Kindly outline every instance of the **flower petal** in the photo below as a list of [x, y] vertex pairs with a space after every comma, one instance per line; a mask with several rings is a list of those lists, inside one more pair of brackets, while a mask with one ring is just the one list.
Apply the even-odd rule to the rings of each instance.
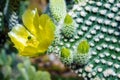
[[8, 34], [15, 46], [18, 50], [22, 51], [26, 45], [26, 42], [29, 35], [31, 35], [23, 26], [18, 24], [18, 26], [17, 24], [14, 28], [13, 26], [12, 32], [11, 30]]
[[51, 20], [48, 15], [44, 14], [40, 16], [40, 24], [39, 29], [41, 26], [41, 29], [40, 29], [38, 38], [40, 43], [39, 46], [39, 50], [44, 51], [42, 52], [46, 51], [54, 39], [55, 26]]
[[25, 56], [34, 57], [40, 55], [38, 53], [38, 49], [30, 46], [26, 46], [28, 47], [25, 47], [23, 51], [21, 52], [20, 53], [21, 56]]
[[40, 24], [43, 28], [45, 26], [48, 20], [50, 20], [50, 17], [46, 14], [42, 14], [40, 17]]
[[36, 34], [36, 30], [33, 23], [34, 15], [35, 17], [36, 11], [35, 10], [27, 9], [23, 15], [22, 18], [23, 22], [25, 26], [31, 33], [35, 35]]
[[23, 15], [22, 17], [25, 27], [21, 25], [17, 25], [8, 33], [10, 38], [11, 38], [12, 42], [16, 45], [15, 46], [19, 51], [20, 55], [24, 56], [28, 56], [32, 57], [37, 56], [41, 54], [45, 53], [45, 52], [48, 48], [54, 39], [55, 26], [54, 24], [48, 15], [44, 14], [40, 16], [39, 15], [36, 8], [36, 10], [34, 10], [28, 9]]

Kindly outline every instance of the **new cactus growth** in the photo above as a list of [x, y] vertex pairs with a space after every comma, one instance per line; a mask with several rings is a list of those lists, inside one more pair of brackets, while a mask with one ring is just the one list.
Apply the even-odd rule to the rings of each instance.
[[89, 52], [89, 47], [90, 49], [89, 43], [85, 40], [83, 41], [81, 41], [78, 46], [77, 49], [77, 53], [80, 54], [85, 54]]
[[70, 50], [66, 48], [62, 48], [61, 50], [60, 57], [61, 60], [64, 64], [69, 65], [72, 63], [73, 59], [73, 57]]
[[70, 55], [70, 50], [66, 48], [62, 48], [61, 53], [61, 57], [68, 58]]
[[89, 58], [89, 54], [90, 56], [89, 52], [89, 48], [90, 48], [88, 43], [85, 39], [84, 41], [81, 41], [78, 46], [77, 48], [77, 52], [74, 56], [74, 62], [77, 64], [86, 64]]
[[64, 22], [61, 33], [66, 37], [68, 38], [72, 37], [75, 33], [75, 25], [74, 27], [75, 23], [74, 20], [72, 18], [69, 14], [67, 14], [64, 20]]
[[54, 19], [58, 22], [61, 20], [63, 20], [65, 17], [67, 12], [66, 11], [66, 5], [65, 0], [50, 0], [50, 10], [52, 14]]
[[69, 25], [69, 24], [73, 23], [73, 21], [72, 17], [68, 14], [67, 14], [64, 20], [64, 23]]

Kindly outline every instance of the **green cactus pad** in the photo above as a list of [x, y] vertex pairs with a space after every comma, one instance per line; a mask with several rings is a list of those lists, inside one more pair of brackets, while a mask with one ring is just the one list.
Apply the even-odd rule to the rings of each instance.
[[[75, 32], [74, 36], [70, 38], [66, 38], [63, 34], [60, 34], [60, 41], [58, 46], [58, 50], [56, 50], [56, 52], [60, 52], [60, 50], [63, 46], [70, 49], [72, 54], [75, 55], [76, 51], [78, 46], [81, 41], [85, 39], [89, 42], [90, 48], [89, 54], [86, 58], [87, 60], [89, 57], [88, 63], [83, 67], [78, 66], [79, 64], [78, 65], [74, 64], [69, 65], [78, 75], [79, 76], [85, 77], [86, 80], [93, 80], [97, 78], [101, 78], [104, 80], [119, 80], [120, 78], [120, 64], [119, 66], [120, 57], [119, 53], [120, 53], [120, 32], [120, 24], [119, 26], [120, 18], [120, 1], [118, 0], [105, 0], [101, 1], [91, 0], [83, 4], [74, 4], [74, 5], [73, 9], [69, 11], [69, 13], [77, 23], [78, 24], [74, 25], [76, 29]], [[78, 58], [81, 58], [80, 55]], [[74, 55], [74, 58], [75, 60], [75, 56]], [[85, 57], [84, 57], [83, 62], [85, 58]], [[83, 60], [81, 59], [81, 60], [79, 62]], [[79, 50], [78, 51], [79, 53]], [[87, 51], [88, 53], [88, 50]]]
[[81, 5], [77, 4], [75, 4], [72, 10], [69, 14], [75, 19], [78, 25], [77, 28], [77, 32], [79, 36], [80, 39], [87, 39], [90, 45], [90, 51], [91, 55], [89, 60], [87, 64], [83, 67], [75, 67], [74, 69], [76, 73], [78, 73], [79, 76], [83, 76], [86, 80], [92, 80], [96, 79], [96, 77], [101, 80], [119, 80], [120, 78], [120, 74], [119, 70], [120, 66], [119, 64], [120, 56], [120, 35], [120, 24], [119, 26], [120, 18], [120, 1], [118, 0], [110, 0], [96, 1], [92, 0], [94, 1], [89, 1], [85, 4]]

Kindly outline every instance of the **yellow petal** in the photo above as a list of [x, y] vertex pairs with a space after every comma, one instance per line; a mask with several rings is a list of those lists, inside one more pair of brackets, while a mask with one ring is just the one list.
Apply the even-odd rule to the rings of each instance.
[[24, 42], [24, 40], [20, 41], [18, 39], [17, 35], [12, 32], [9, 32], [8, 34], [11, 39], [11, 40], [14, 44], [15, 47], [20, 51], [22, 51], [25, 45], [23, 42]]
[[[8, 33], [10, 38], [11, 38], [11, 39], [15, 46], [18, 50], [20, 54], [20, 55], [27, 56], [36, 56], [36, 55], [38, 52], [38, 47], [39, 43], [33, 35], [28, 32], [26, 28], [21, 25], [15, 25], [17, 26], [13, 27], [12, 31], [11, 31]], [[28, 39], [29, 35], [31, 37], [32, 38]]]
[[19, 51], [20, 55], [25, 56], [31, 56], [29, 57], [37, 56], [44, 53], [48, 48], [54, 39], [55, 26], [54, 23], [53, 23], [48, 15], [44, 14], [39, 17], [39, 15], [37, 11], [38, 10], [33, 10], [35, 11], [28, 9], [23, 15], [22, 17], [25, 27], [21, 26], [23, 25], [18, 25], [13, 28], [11, 32], [9, 32], [9, 36], [14, 44], [15, 44], [15, 46]]
[[47, 14], [43, 14], [41, 15], [39, 21], [40, 19], [40, 24], [43, 28], [45, 26], [48, 20], [50, 20], [50, 18]]
[[[38, 37], [40, 44], [39, 45], [39, 49], [41, 52], [45, 52], [48, 48], [54, 39], [55, 26], [51, 20], [50, 19], [48, 15], [44, 14], [40, 16], [40, 24], [44, 26], [39, 26], [43, 28], [41, 30], [40, 28], [39, 39]], [[42, 23], [41, 24], [41, 22], [42, 22]]]
[[22, 18], [23, 22], [25, 26], [31, 33], [35, 35], [36, 34], [36, 30], [33, 23], [33, 20], [36, 13], [36, 10], [27, 9], [23, 15]]
[[40, 19], [37, 9], [35, 9], [35, 14], [33, 20], [34, 27], [35, 27], [37, 31], [39, 28], [40, 23]]
[[28, 47], [25, 47], [23, 51], [20, 52], [21, 57], [22, 56], [26, 56], [33, 57], [40, 55], [38, 53], [38, 49], [30, 46], [26, 46]]
[[24, 48], [25, 45], [26, 47], [26, 42], [29, 35], [30, 37], [30, 33], [21, 25], [17, 25], [14, 27], [13, 28], [8, 34], [15, 46], [18, 50], [22, 51]]

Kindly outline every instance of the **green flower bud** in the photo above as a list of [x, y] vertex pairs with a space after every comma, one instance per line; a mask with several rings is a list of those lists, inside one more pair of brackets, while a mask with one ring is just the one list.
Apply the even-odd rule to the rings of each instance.
[[71, 53], [69, 49], [65, 48], [62, 48], [61, 50], [60, 57], [61, 61], [66, 65], [70, 65], [73, 61], [73, 58]]
[[77, 48], [77, 52], [78, 53], [74, 54], [74, 62], [77, 64], [81, 64], [82, 65], [87, 63], [89, 58], [89, 53], [88, 55], [89, 49], [90, 47], [88, 42], [85, 40], [84, 40], [80, 42]]
[[83, 41], [79, 43], [77, 50], [77, 53], [80, 54], [85, 54], [89, 52], [89, 47], [90, 49], [89, 43], [85, 40], [83, 40]]
[[72, 24], [73, 22], [73, 21], [72, 17], [68, 14], [67, 14], [64, 20], [64, 23], [67, 24]]
[[62, 28], [62, 33], [65, 37], [69, 38], [73, 36], [75, 32], [75, 26], [74, 28], [75, 23], [70, 15], [67, 14], [64, 21], [64, 26]]
[[70, 57], [70, 50], [66, 48], [62, 48], [61, 51], [61, 57], [66, 58]]

